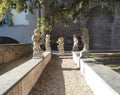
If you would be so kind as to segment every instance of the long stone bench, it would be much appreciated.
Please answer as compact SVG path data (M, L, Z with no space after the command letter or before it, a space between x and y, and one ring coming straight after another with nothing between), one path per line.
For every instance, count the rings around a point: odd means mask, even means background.
M28 95L28 94L32 88L33 86L36 82L40 76L46 66L51 59L51 53L47 52L44 53L45 58L41 59L31 59L28 61L6 73L0 76L0 95Z
M75 55L77 56L74 55L73 57L77 57L80 59L79 61L80 71L84 77L87 83L93 91L94 94L97 95L120 95L120 74L119 74L111 69L112 68L103 65L98 62L92 58L83 58L79 58L79 56ZM77 58L73 58L76 59L77 59Z

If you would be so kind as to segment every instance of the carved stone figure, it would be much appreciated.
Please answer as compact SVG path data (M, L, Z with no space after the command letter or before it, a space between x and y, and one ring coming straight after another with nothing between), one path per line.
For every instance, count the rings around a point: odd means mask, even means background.
M33 58L43 58L43 52L40 46L42 43L42 39L39 28L36 28L34 31L34 33L32 37L33 43Z
M83 44L84 44L84 46L83 50L89 50L89 36L88 29L87 28L83 28L82 31L82 36L81 36Z
M74 41L73 47L73 51L78 51L79 50L78 47L78 39L76 35L74 35L73 38L73 43Z
M81 36L83 44L84 44L83 50L80 52L80 58L86 58L91 57L89 50L89 36L88 29L87 28L83 28L82 32L82 36Z
M50 40L50 34L47 34L45 39L46 41L45 40L45 45L46 51L51 51Z
M64 38L63 37L59 37L57 42L58 44L58 46L57 46L60 54L64 54Z

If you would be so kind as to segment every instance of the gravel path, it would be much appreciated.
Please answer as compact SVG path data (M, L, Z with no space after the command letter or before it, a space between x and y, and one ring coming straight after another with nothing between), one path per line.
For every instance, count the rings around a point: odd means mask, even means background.
M61 58L57 58L53 56L55 58L52 58L51 62L48 64L41 76L38 80L37 82L29 94L30 95L93 95L92 91L91 90L87 85L83 77L80 73L80 71L74 63L72 59Z

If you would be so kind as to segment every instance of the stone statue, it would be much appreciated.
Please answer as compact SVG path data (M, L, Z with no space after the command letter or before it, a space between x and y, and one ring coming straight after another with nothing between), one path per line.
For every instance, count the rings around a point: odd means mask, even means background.
M74 35L73 38L73 43L74 41L73 47L73 51L78 51L79 50L78 47L78 39L76 35Z
M87 28L83 28L82 30L82 34L81 39L83 43L84 46L82 51L80 53L80 58L87 58L91 57L91 55L89 51L89 36L88 29Z
M45 40L45 45L46 51L51 51L50 40L50 34L46 34L46 39L45 37L46 42Z
M59 37L57 42L58 44L58 46L57 46L60 54L64 54L64 38L63 37Z
M40 46L42 43L42 39L39 28L36 28L34 31L34 33L32 37L33 43L33 58L43 58L43 52Z
M81 37L83 44L84 45L83 50L89 50L89 36L88 29L87 28L83 28L82 31L82 36Z

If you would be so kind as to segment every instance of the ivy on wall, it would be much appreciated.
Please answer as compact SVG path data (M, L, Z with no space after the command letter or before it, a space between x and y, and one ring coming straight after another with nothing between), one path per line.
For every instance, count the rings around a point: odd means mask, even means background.
M115 2L120 2L119 0L71 0L67 1L63 0L0 0L0 20L2 20L7 12L13 9L14 8L19 13L23 11L29 11L34 14L33 9L38 9L41 4L44 4L45 6L49 11L46 12L44 16L44 18L39 18L39 20L42 32L44 30L51 30L52 27L51 26L56 23L60 21L61 22L66 25L67 25L67 20L68 18L72 20L75 24L78 21L80 16L85 16L87 20L90 14L90 10L93 8L97 8L95 9L102 11L106 11L106 10L110 13L114 14L115 6Z

